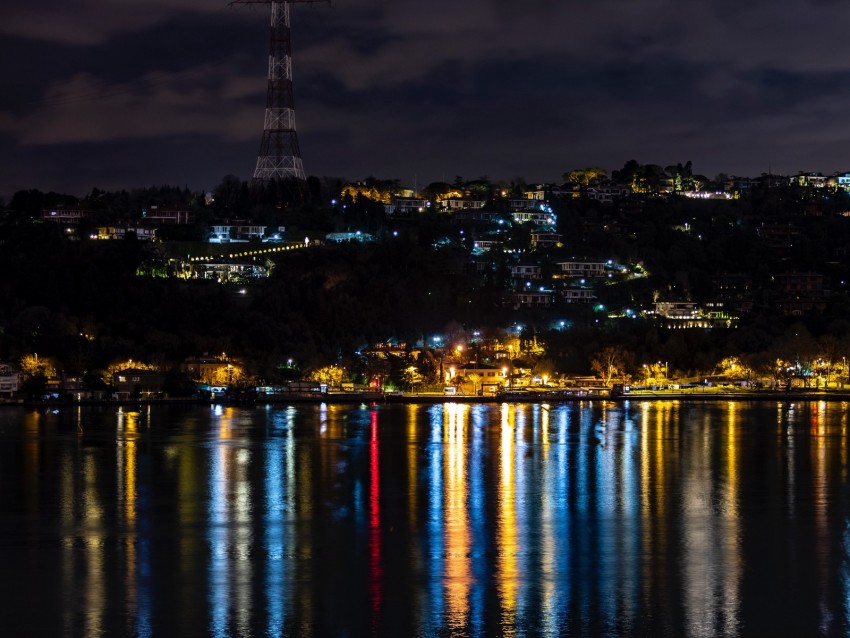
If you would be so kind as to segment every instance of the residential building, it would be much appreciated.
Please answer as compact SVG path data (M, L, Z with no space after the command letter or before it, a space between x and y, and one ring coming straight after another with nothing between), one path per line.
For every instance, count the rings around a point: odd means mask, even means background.
M516 211L511 214L511 216L514 222L519 224L530 223L538 225L545 225L554 226L556 223L556 217L553 213L543 210L537 209L535 210Z
M839 174L834 177L837 187L841 188L845 190L850 190L850 172L845 172Z
M471 362L454 370L456 379L462 379L464 383L470 383L474 384L473 392L479 394L487 395L496 393L507 385L508 377L508 371L507 367L496 367L480 366Z
M773 276L777 297L776 306L779 311L788 316L798 316L814 311L822 311L826 309L824 278L821 274L810 272L788 272Z
M195 219L195 213L187 209L158 206L154 205L147 209L142 209L142 217L146 223L153 225L185 225L194 223Z
M542 270L540 265L519 264L511 266L511 276L516 279L540 279L542 275Z
M748 275L740 273L719 273L712 278L713 290L712 306L721 307L740 313L746 313L753 310L753 296L754 295L752 278Z
M661 321L664 327L671 329L690 329L699 328L703 329L720 328L730 328L736 326L738 318L721 309L715 307L709 311L705 311L694 302L686 301L655 302L655 310L653 314Z
M561 243L563 235L559 233L545 232L531 232L531 247L544 249L547 248L555 248Z
M59 208L55 209L49 209L43 210L41 216L42 220L68 225L78 225L81 221L90 218L90 211L82 208L70 209Z
M603 262L575 261L560 262L555 265L559 268L559 275L562 277L581 277L585 278L600 277L606 277L606 272L609 267L607 263Z
M479 253L488 251L495 247L499 246L501 242L497 240L478 239L473 241L473 251Z
M429 200L418 198L403 198L399 197L393 199L391 204L385 206L386 213L390 215L394 214L405 215L409 215L424 212L431 206Z
M617 199L625 199L631 192L627 186L612 185L603 187L588 187L585 191L585 195L590 200L605 204L612 204Z
M223 261L219 262L200 262L192 264L192 278L217 281L219 283L238 283L265 278L269 276L269 269L263 264L254 262Z
M256 225L246 222L216 223L211 228L210 243L224 243L245 242L261 239L265 233L267 227L263 225Z
M157 371L131 368L115 372L112 376L112 382L115 398L121 399L136 398L148 398L156 396L161 393L165 379L165 375Z
M701 312L696 303L688 301L664 301L666 302L655 302L655 314L666 319L674 319L679 320L690 319L694 319L700 316Z
M487 201L464 198L450 198L443 201L443 205L451 211L470 210L478 210L484 207Z
M127 227L123 226L106 226L97 228L97 238L101 240L118 240L123 239L129 234L134 234L137 239L143 241L150 241L154 239L156 234L156 228L152 227L144 226Z
M359 231L353 232L344 232L330 233L325 236L326 241L337 243L356 242L363 243L373 241L374 237L370 234Z
M539 186L533 190L529 190L524 192L525 200L532 200L539 203L545 201L547 196L547 188L543 186Z
M0 363L0 396L5 396L9 397L17 393L20 386L20 375L18 371L10 365L2 363Z
M510 302L514 308L525 307L548 307L552 305L554 295L552 291L542 290L533 291L528 290L515 293L510 297Z
M791 182L804 187L814 187L821 188L825 186L828 178L820 173L811 173L801 172L790 178Z
M762 223L757 229L757 233L767 246L774 249L786 249L792 247L794 243L798 240L801 234L799 228L791 224L766 224Z
M561 297L566 303L575 304L589 304L595 302L597 298L593 290L586 288L571 288L561 291Z

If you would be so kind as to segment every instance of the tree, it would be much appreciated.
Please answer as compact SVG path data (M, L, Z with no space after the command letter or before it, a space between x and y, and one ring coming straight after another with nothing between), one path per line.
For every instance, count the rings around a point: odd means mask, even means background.
M326 366L312 371L309 376L309 380L315 381L326 384L330 387L340 387L343 376L343 369L335 364L330 366Z
M546 357L545 357L538 360L533 366L532 371L533 376L542 378L551 379L556 375L556 367L552 360Z
M576 184L586 187L597 185L608 180L608 175L605 169L598 167L590 167L583 169L574 169L563 174L562 178L565 183Z
M613 378L620 375L625 376L625 371L627 352L620 346L612 345L606 347L592 358L591 363L591 369L601 377L605 386L610 387Z

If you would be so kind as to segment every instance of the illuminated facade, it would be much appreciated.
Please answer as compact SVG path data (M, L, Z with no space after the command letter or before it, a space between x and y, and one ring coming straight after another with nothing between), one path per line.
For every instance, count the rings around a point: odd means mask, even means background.
M20 383L20 376L17 370L6 364L0 363L0 395L12 396L18 391Z

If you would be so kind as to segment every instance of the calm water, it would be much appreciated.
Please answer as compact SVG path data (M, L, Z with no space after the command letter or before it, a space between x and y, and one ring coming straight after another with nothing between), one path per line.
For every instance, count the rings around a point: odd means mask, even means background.
M848 471L848 403L604 403L562 405L319 406L242 408L214 407L73 408L54 412L0 409L0 632L5 636L597 636L850 635L850 485Z

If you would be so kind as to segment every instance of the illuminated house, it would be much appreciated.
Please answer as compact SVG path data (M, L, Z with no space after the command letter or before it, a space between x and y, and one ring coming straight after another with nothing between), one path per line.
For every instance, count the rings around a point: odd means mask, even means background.
M134 234L138 240L145 241L150 241L155 238L156 228L139 226L135 227L111 226L97 228L97 238L101 240L117 240L124 239L130 233Z
M476 239L473 243L473 251L479 254L491 250L492 248L500 246L502 242L497 240L481 239Z
M790 181L800 186L822 188L826 186L828 178L820 173L811 173L801 172L796 175L791 177Z
M584 277L588 278L595 277L605 277L607 268L609 267L607 263L603 262L569 261L571 262L560 262L555 265L559 268L559 275L563 277Z
M508 367L491 367L468 364L457 368L451 368L445 372L448 382L459 383L461 389L475 395L491 395L506 387L508 380Z
M353 232L338 232L330 233L325 236L326 241L337 243L356 242L363 243L373 241L374 239L373 235L359 231Z
M592 289L582 288L571 288L562 291L561 295L564 301L571 304L580 303L585 303L587 304L595 302L597 298Z
M483 208L487 201L462 198L450 198L443 201L443 205L451 211L468 210L477 210Z
M520 224L529 223L533 223L537 225L547 225L554 226L556 222L556 218L554 214L550 212L541 210L536 210L515 211L511 215L514 222Z
M701 313L696 303L688 301L686 302L655 302L655 314L666 319L684 320L695 319L699 317Z
M424 199L416 198L394 198L391 204L385 206L386 213L390 215L394 214L407 215L424 212L430 207L430 202Z
M220 261L218 262L201 262L192 265L192 274L193 278L215 281L219 283L242 283L269 277L269 270L265 265L251 261Z
M563 235L559 233L543 232L531 232L531 246L534 248L555 248L561 243Z
M86 209L67 209L60 208L56 209L48 209L42 211L41 219L47 221L69 225L78 225L81 221L90 217L90 212Z
M850 173L846 172L836 175L834 178L837 187L850 191Z
M235 222L231 223L217 224L212 226L209 242L216 243L247 242L253 240L260 240L265 233L267 227L263 225L257 225ZM282 228L278 229L282 232Z
M705 329L718 328L731 328L737 325L738 317L729 314L723 310L713 310L707 311L699 307L695 302L684 301L655 302L655 311L647 314L652 315L660 319L664 327L672 329L686 329L701 328Z
M520 264L511 266L511 277L518 279L540 279L542 275L542 270L540 265L524 265Z

